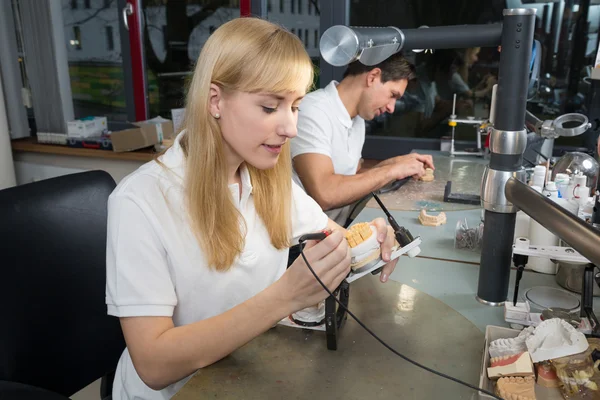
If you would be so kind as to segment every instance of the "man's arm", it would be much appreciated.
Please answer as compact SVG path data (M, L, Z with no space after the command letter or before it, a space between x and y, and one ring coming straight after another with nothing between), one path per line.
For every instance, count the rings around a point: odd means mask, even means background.
M294 167L306 191L325 211L345 206L361 199L369 193L382 187L393 180L413 176L421 176L424 172L424 168L422 163L413 158L408 158L400 162L369 169L356 175L345 175L335 174L331 158L322 154L310 153L304 153L293 158Z

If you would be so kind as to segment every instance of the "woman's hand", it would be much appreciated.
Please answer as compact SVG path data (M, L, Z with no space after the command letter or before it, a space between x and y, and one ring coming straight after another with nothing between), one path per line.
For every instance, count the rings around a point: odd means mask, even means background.
M306 258L313 270L330 291L335 290L346 277L350 271L351 256L349 247L341 230L334 230L331 234L320 242L312 241L307 241L303 251ZM318 303L326 298L328 294L314 276L300 255L276 283L283 299L290 302L291 313Z
M383 218L377 218L369 223L377 228L377 238L380 244L381 252L381 257L383 261L388 261L384 267L380 275L380 281L384 283L389 279L389 277L394 270L396 266L398 259L390 261L392 250L396 242L394 233L392 227L388 225Z

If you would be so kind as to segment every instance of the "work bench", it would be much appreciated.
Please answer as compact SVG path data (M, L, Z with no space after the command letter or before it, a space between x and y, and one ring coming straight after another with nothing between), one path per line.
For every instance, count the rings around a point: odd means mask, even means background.
M414 235L422 237L421 253L415 258L402 256L388 282L382 285L376 276L368 276L351 283L349 309L370 328L395 349L420 363L474 385L478 384L484 341L484 332L487 325L509 326L503 319L503 308L484 305L476 301L480 252L454 249L454 235L457 221L466 219L470 228L481 223L481 208L476 205L452 204L442 201L446 180L453 180L452 193L479 194L481 178L487 161L477 157L449 157L443 153L434 151L417 151L433 156L436 169L434 182L410 181L397 190L379 196L396 220ZM197 371L173 399L184 400L201 398L246 399L387 399L391 398L422 399L470 399L475 391L420 369L390 352L364 330L350 316L341 330L338 351L327 350L325 333L281 326L277 326L213 365ZM528 288L536 286L558 287L553 276L526 271L521 282L521 294ZM422 226L418 220L418 215L423 206L434 214L443 210L447 216L447 223L438 227ZM353 222L363 222L385 216L375 201L370 201ZM515 274L513 269L509 293L513 291Z

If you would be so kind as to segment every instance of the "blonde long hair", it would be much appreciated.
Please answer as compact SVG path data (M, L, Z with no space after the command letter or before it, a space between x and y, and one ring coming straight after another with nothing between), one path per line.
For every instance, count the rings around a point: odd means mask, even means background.
M234 204L228 187L227 170L222 133L219 125L209 112L209 88L213 83L228 91L280 93L308 90L313 78L313 66L299 38L280 27L267 21L255 18L240 18L228 22L220 27L209 37L200 54L187 95L182 145L186 156L186 197L192 228L205 254L209 265L217 270L228 270L244 248L246 229L242 216ZM292 169L288 142L283 148L275 168L262 171L247 164L253 188L253 198L258 215L266 226L272 245L279 250L289 247L291 236L291 185Z

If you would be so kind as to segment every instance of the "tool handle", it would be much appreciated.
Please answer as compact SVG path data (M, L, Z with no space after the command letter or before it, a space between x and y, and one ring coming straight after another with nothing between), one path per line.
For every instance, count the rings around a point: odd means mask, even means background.
M330 230L320 232L307 234L300 236L299 240L299 244L309 240L322 240L324 239L331 234Z

